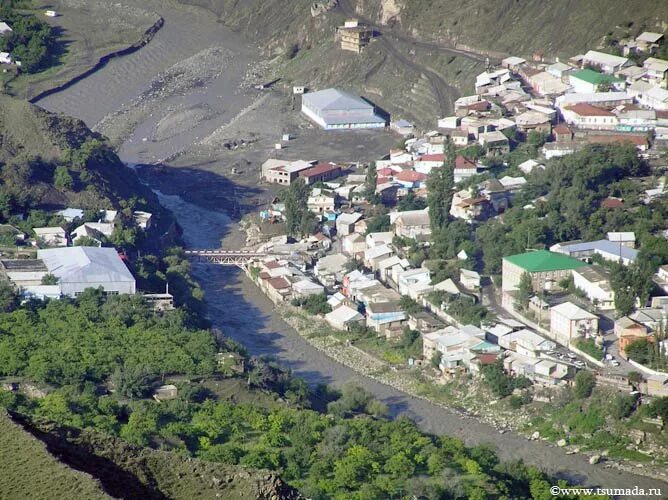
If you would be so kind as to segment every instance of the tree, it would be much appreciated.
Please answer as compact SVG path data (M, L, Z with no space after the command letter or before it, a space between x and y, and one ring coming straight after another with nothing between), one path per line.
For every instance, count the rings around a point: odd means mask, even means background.
M7 281L2 280L4 281L0 281L0 311L9 312L15 309L18 303L18 297L15 290L11 284Z
M431 359L429 361L431 366L436 369L439 369L442 358L442 353L439 351L435 351L432 355Z
M454 184L454 171L456 155L454 146L450 140L444 145L444 163L442 167L434 169L431 173L427 182L428 194L427 202L428 204L432 231L439 231L445 228L448 222Z
M520 278L516 300L516 304L522 309L526 309L528 307L529 301L533 292L533 286L532 279L530 273L524 272Z
M55 168L53 180L55 187L62 190L72 190L74 183L74 181L68 170L67 166L59 166Z
M573 390L575 396L580 399L585 399L591 395L596 384L595 378L593 374L589 371L585 370L580 370L576 375L574 380L575 384Z
M54 275L50 273L47 273L42 277L41 282L42 285L55 285L58 283L59 279Z
M285 205L285 215L288 234L295 236L300 236L304 234L303 229L309 229L312 224L308 221L314 217L306 208L310 189L305 183L303 179L299 178L293 182L290 186L284 193L283 197Z

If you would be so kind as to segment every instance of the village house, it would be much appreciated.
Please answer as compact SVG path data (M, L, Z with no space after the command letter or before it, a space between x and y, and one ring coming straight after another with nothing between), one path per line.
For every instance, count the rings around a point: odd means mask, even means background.
M542 337L533 331L525 328L512 331L504 335L497 335L497 341L498 345L507 350L515 352L523 356L538 358L543 353L547 352L556 348L555 343Z
M631 65L631 62L626 58L592 50L589 50L583 57L582 62L583 66L587 65L595 67L599 69L604 73L613 74L627 66Z
M365 321L365 317L354 308L344 304L342 304L325 315L325 319L330 326L339 330L346 331L354 324L363 324Z
M300 160L294 161L289 161L277 159L267 159L262 166L262 178L269 183L275 183L288 186L299 177L299 172L312 166L315 162L309 162Z
M393 180L398 183L403 187L409 189L415 189L426 186L427 175L423 173L409 169L400 171L393 176Z
M563 81L568 75L568 74L575 69L571 66L562 62L557 62L546 67L546 71L553 76Z
M406 313L396 300L391 302L371 302L366 305L366 323L368 327L385 336L390 337L400 333L407 319Z
M68 242L67 232L62 228L57 226L55 227L40 227L32 228L36 238L36 242L38 246L57 247L63 247L67 246Z
M618 347L620 355L624 358L627 359L626 350L628 345L639 340L651 339L652 337L649 333L647 327L627 316L623 316L623 317L616 319L614 323L614 332L618 340Z
M546 71L538 72L528 77L527 81L529 84L536 92L542 96L550 96L563 94L565 92L569 89L569 85L565 83L559 78Z
M658 111L668 111L668 90L657 86L655 86L639 95L638 101L642 105Z
M393 249L388 245L379 245L365 250L364 255L364 265L373 271L377 271L379 262L384 259L394 254Z
M321 232L315 234L308 237L309 250L310 249L320 250L319 249L325 250L329 250L332 244L332 240L327 236Z
M82 219L84 216L84 210L80 209L68 207L68 208L58 211L57 214L61 216L68 222L73 222L77 218Z
M515 116L515 122L518 130L526 134L532 131L548 134L550 134L552 126L550 117L543 113L534 110L530 110Z
M461 268L460 271L460 283L467 289L473 291L478 291L481 286L481 279L480 275L475 271Z
M545 166L537 161L532 159L530 159L519 164L518 167L519 170L526 174L530 174L534 169L541 170L545 170Z
M332 286L337 282L341 282L345 273L345 267L349 259L347 256L340 254L332 254L321 258L316 263L314 269L315 274L321 283L327 286Z
M454 178L454 182L457 183L461 182L479 173L484 167L472 160L470 160L458 154L455 161L455 167L453 171Z
M401 237L419 240L420 241L427 240L431 234L431 230L429 212L429 208L418 210L399 212L394 212L390 213L390 222L393 226L395 235Z
M398 290L401 295L409 295L409 286L416 284L429 284L431 280L430 271L424 268L419 268L415 269L411 269L405 270L399 273L398 274L396 282L398 286Z
M263 288L272 302L279 303L288 299L291 295L291 290L292 290L290 282L285 277L279 276L277 277L269 278L261 281L265 284Z
M292 283L292 294L296 297L307 297L313 295L321 295L325 293L325 290L323 286L315 282L304 277L301 277L297 279L299 280Z
M502 133L498 131L493 131L491 132L487 132L480 134L478 141L480 145L484 147L488 156L499 156L510 152L510 147L508 138Z
M337 207L337 201L336 194L332 191L319 188L314 188L309 196L307 200L307 206L310 211L318 214L322 214L326 212L333 212Z
M341 166L331 162L327 163L320 163L314 166L299 171L298 174L299 178L303 178L306 185L311 185L320 182L326 182L340 176L342 172Z
M645 71L645 78L651 83L661 87L665 87L668 80L668 62L667 60L650 57L643 62L643 68Z
M398 119L400 120L390 122L390 129L394 131L400 135L404 137L408 137L413 135L414 131L414 125L410 122L404 119Z
M580 128L598 130L614 130L618 124L618 120L616 115L608 110L585 103L582 103L566 107L562 109L562 114L565 122L576 127Z
M378 232L368 233L365 237L366 244L367 248L371 248L377 246L392 243L394 236L394 232L390 231L384 232Z
M0 274L5 280L9 280L15 287L21 291L28 287L38 286L42 284L42 281L48 270L42 261L37 259L2 259L0 262Z
M342 238L342 251L343 253L352 257L357 258L358 255L363 254L366 249L365 237L358 233L352 233L348 234Z
M133 211L133 218L135 223L139 228L146 231L151 228L153 218L153 214L143 211Z
M599 321L599 317L577 306L571 302L565 302L555 306L550 309L550 333L554 336L556 341L565 345L570 346L576 340L582 338L594 337L598 335Z
M615 308L614 303L614 293L610 281L610 273L605 269L599 266L587 266L572 270L572 274L573 278L574 286L584 292L589 300L596 307L601 310L610 310Z
M442 167L445 159L444 154L440 153L435 154L426 154L419 157L413 164L415 171L428 175L434 167L435 168Z
M462 190L455 193L453 196L449 213L454 217L470 222L482 219L486 213L489 205L489 200L483 196L472 196L470 190Z
M102 288L106 294L114 295L121 294L136 294L136 281L127 267L114 248L80 247L68 247L42 250L38 250L37 256L45 265L48 273L55 276L62 295L74 298L81 294L86 288Z
M353 94L333 88L329 88L321 91L305 93L302 98L302 113L317 124L326 130L377 128L384 128L387 123L386 119L378 114L375 107L367 101Z
M3 21L0 21L0 35L5 35L9 33L13 32L13 30L9 25L9 24Z
M340 214L336 221L336 228L338 236L345 236L350 235L356 232L356 225L358 221L362 218L362 214L356 212L351 213L344 213ZM364 238L362 236L361 241L364 242Z
M663 265L658 268L653 280L664 292L668 293L668 265Z

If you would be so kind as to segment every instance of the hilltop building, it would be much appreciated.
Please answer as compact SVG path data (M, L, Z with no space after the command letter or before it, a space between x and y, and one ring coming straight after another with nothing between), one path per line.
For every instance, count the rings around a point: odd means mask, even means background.
M349 129L384 128L386 124L386 119L380 116L373 105L356 95L336 89L331 88L320 91L307 93L302 96L302 113L326 130Z
M370 41L373 35L373 31L370 27L359 22L358 20L353 19L345 21L344 26L337 27L336 32L336 40L340 42L341 46L341 49L357 53L361 53L363 49Z

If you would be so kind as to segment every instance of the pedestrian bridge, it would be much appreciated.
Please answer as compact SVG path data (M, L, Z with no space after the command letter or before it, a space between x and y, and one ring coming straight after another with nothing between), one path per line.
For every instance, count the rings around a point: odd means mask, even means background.
M186 257L196 262L232 266L243 267L253 260L263 259L272 256L267 252L260 252L253 250L231 250L216 249L212 250L185 250Z

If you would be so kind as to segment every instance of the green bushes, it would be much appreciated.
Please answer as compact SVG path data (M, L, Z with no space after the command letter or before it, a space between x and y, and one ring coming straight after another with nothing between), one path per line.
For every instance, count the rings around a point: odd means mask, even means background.
M296 307L301 307L311 315L328 314L332 309L324 294L317 294L315 295L310 295L307 297L300 297L292 299L291 304Z

